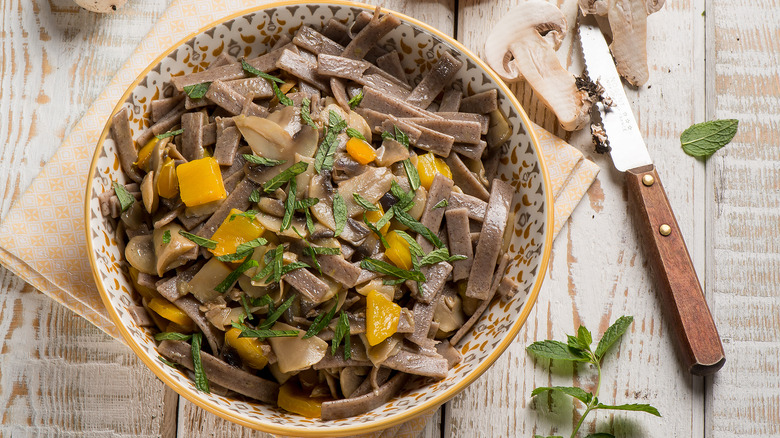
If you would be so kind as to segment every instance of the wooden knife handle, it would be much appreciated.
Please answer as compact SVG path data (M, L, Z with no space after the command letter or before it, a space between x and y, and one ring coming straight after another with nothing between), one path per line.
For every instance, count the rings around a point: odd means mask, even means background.
M649 165L629 170L625 173L630 199L639 213L637 221L653 271L656 277L666 315L670 320L682 357L690 373L697 375L709 375L719 370L725 364L725 356L719 335L676 220L654 165Z

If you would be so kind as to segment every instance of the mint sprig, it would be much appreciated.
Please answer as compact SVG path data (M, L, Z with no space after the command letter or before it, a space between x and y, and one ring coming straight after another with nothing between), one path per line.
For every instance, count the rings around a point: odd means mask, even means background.
M571 434L571 438L575 437L586 417L591 411L600 410L614 410L646 412L656 416L661 416L658 410L649 404L630 404L610 405L601 403L598 398L602 374L601 366L604 356L621 338L633 321L633 316L622 316L606 330L594 351L591 347L593 340L590 331L583 326L579 327L576 335L567 335L567 343L553 340L537 341L527 347L527 351L537 357L574 362L590 363L596 367L598 374L597 384L594 392L587 392L581 388L560 386L546 387L534 388L530 396L535 397L543 393L555 391L568 395L585 404L586 408ZM613 437L607 433L588 434L588 438L597 437ZM543 438L537 435L535 437Z

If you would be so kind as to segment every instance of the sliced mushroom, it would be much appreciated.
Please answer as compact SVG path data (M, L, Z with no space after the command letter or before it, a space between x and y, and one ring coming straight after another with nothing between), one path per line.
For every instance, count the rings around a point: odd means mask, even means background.
M339 382L341 391L344 396L345 397L349 398L365 379L368 372L368 367L343 367L339 373Z
M376 163L380 166L387 167L397 162L402 161L410 157L409 149L395 140L388 138L383 141L381 147L376 150Z
M290 153L294 144L291 135L281 126L275 122L266 118L240 115L234 118L236 125L240 130L242 135L252 149L255 154L269 159L282 160L289 159Z
M357 204L353 197L353 193L358 193L366 200L372 204L377 202L390 188L393 176L386 168L370 167L365 172L339 184L338 190L346 204L349 216L353 217L357 215L362 214L365 210Z
M148 216L142 202L134 202L128 209L120 214L120 220L124 223L128 230L138 230L144 227L146 227Z
M586 93L577 89L574 76L562 67L555 53L560 46L566 31L566 19L557 7L543 0L529 0L510 10L494 27L485 44L485 53L488 64L507 82L516 82L523 78L532 87L542 101L554 112L563 128L570 131L578 130L585 126L589 120L590 103Z
M316 336L307 339L303 339L305 331L299 331L298 337L273 337L268 339L271 346L278 359L279 370L283 373L302 370L307 368L320 361L325 355L328 344ZM295 327L280 322L276 322L272 328L274 330L296 330Z
M142 273L153 275L157 275L156 266L156 261L154 247L152 240L152 235L139 235L130 239L125 248L125 257L129 264Z
M215 258L211 258L188 283L188 291L202 303L207 302L219 296L221 294L213 289L222 282L232 271L230 267Z
M153 183L154 179L154 170L145 175L140 186L142 195L143 204L147 212L151 214L157 209L159 199Z
M442 297L438 302L434 311L433 317L433 321L439 323L437 338L444 338L459 328L464 324L466 319L462 309L462 301L460 297L457 293L451 290L446 290Z
M183 265L197 257L197 245L193 242L178 233L184 229L177 224L172 223L154 230L153 235L154 248L156 257L156 267L157 275L162 277L167 271ZM166 244L163 237L168 233L168 241Z
M646 41L647 35L647 16L659 10L666 0L579 0L580 8L584 14L591 14L608 17L612 38L610 48L616 63L617 70L629 83L635 86L641 86L648 80L649 76L647 61Z
M369 342L364 334L361 334L360 337L366 348L368 358L375 366L379 366L390 357L398 353L402 347L403 335L399 334L396 334L388 338L374 346L370 346Z

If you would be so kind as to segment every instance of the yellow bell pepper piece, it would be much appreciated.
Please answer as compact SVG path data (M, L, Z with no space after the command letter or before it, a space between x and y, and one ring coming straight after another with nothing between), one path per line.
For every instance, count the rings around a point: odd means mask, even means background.
M417 157L417 169L420 177L421 185L427 189L430 189L430 187L436 174L441 174L450 179L452 179L452 173L448 165L442 159L437 157L432 153L428 153Z
M322 399L312 398L302 393L297 384L289 382L280 387L277 402L278 406L290 412L311 418L317 418L321 417L321 409Z
M381 219L384 214L384 211L381 206L382 205L376 204L379 210L373 211L365 211L366 218L373 226ZM384 235L386 234L390 226L389 220L379 231Z
M217 242L216 248L209 250L216 256L220 256L235 253L238 246L255 239L261 236L265 230L263 226L256 221L245 216L240 216L243 212L237 209L232 209L228 215L212 236L211 239Z
M366 321L366 336L371 346L377 345L397 332L398 325L400 319L401 307L387 298L386 296L379 292L375 291L371 291L367 296Z
M148 172L149 170L149 160L153 151L155 146L159 140L155 137L154 137L144 145L138 153L137 161L134 163L138 168Z
M385 254L388 259L399 268L406 270L412 269L410 246L408 242L394 231L392 231L386 234L385 238L388 244L388 248L385 249Z
M262 369L267 365L268 360L264 355L262 349L262 343L255 338L240 338L241 329L231 328L225 334L225 342L236 350L245 365L257 369Z
M179 192L179 183L176 174L176 168L174 160L169 156L161 167L159 176L157 178L157 191L160 196L167 198L174 198Z
M361 164L367 164L373 161L376 157L376 152L368 143L358 138L353 137L349 139L346 145L346 151L354 160Z
M162 317L181 326L189 326L195 324L189 316L188 316L181 310L173 304L162 298L155 298L148 302L148 307Z
M227 197L222 178L219 165L215 159L210 157L206 157L188 162L180 165L176 168L181 198L187 207L192 207L223 199Z

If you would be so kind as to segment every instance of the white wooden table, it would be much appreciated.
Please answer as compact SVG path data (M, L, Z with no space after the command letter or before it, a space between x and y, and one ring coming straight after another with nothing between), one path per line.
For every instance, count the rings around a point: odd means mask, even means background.
M638 238L626 210L626 194L621 175L612 170L606 157L593 157L604 169L555 242L551 263L539 301L516 341L486 374L437 413L424 432L425 437L529 437L535 434L568 434L579 418L570 402L529 399L532 387L552 385L594 385L593 372L557 363L550 370L524 353L524 347L536 340L563 337L583 324L600 333L621 314L632 314L636 321L617 351L606 360L601 401L652 403L664 417L599 413L585 423L584 432L607 431L621 437L683 437L780 436L780 217L780 78L780 3L776 0L669 0L661 11L650 17L648 49L651 78L647 85L627 92L675 210L718 325L727 354L727 365L713 378L694 378L680 368ZM0 268L0 436L126 436L131 437L265 436L208 415L167 389L128 349ZM132 0L115 15L100 16L79 9L69 0L0 0L0 217L4 216L79 118L161 14L170 0ZM467 46L479 52L491 25L519 0L387 0L382 5L408 13L458 37ZM678 136L691 123L718 118L739 118L739 133L731 144L704 163L681 153ZM554 121L528 91L520 90L521 101L538 123L554 129ZM587 135L575 134L570 141L592 156ZM569 18L575 16L574 0L556 1ZM560 56L576 66L578 51Z

